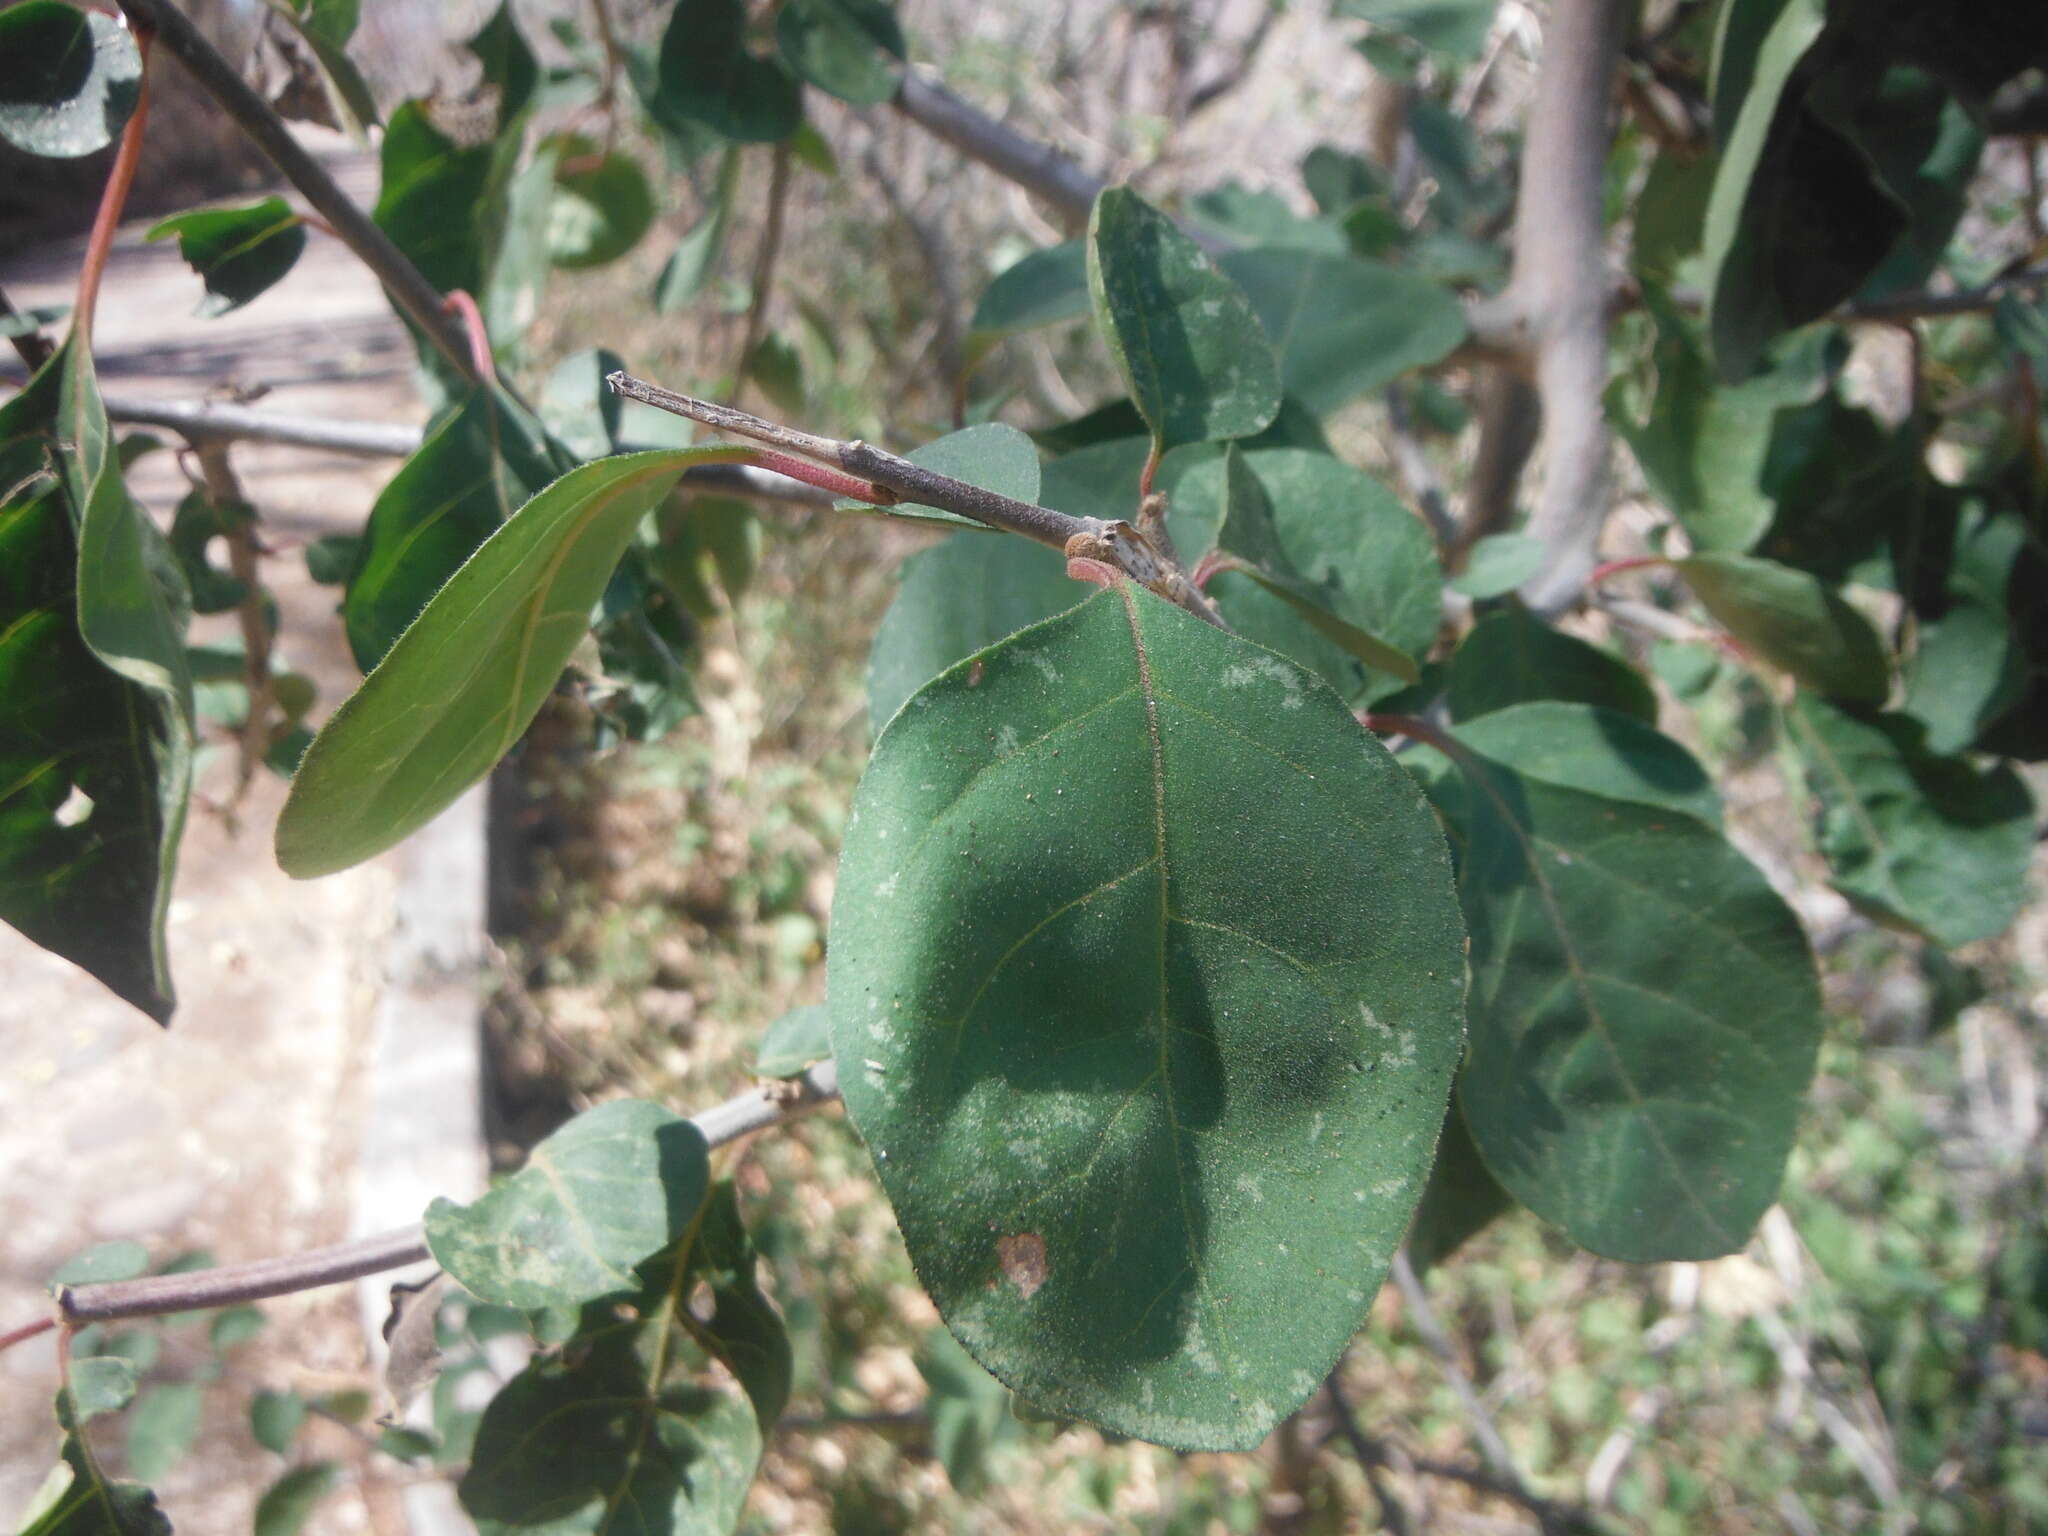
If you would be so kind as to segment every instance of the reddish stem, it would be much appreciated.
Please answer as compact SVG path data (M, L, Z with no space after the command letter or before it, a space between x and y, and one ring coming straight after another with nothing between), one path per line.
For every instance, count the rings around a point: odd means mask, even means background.
M456 289L447 293L442 300L442 310L460 318L468 341L472 367L479 381L487 383L496 377L490 343L481 313L474 299L467 291Z
M142 24L131 24L142 67L135 106L123 130L115 158L99 204L81 268L74 315L74 333L82 347L89 348L98 292L114 238L138 167L149 106L149 61L153 32Z
M56 1327L56 1323L54 1318L46 1317L16 1328L4 1334L0 1334L0 1352Z
M1672 563L1667 557L1647 556L1610 561L1596 566L1588 576L1586 585L1596 587L1611 577L1633 570L1662 566L1667 567Z
M297 214L298 222L303 225L336 240L343 238L329 222L318 214L307 210L300 210Z
M804 459L770 449L748 449L745 462L848 498L880 506L894 506L902 499L886 487Z
M1465 749L1445 732L1421 717L1402 714L1379 714L1364 712L1357 715L1360 723L1376 734L1405 736L1455 757L1464 757Z

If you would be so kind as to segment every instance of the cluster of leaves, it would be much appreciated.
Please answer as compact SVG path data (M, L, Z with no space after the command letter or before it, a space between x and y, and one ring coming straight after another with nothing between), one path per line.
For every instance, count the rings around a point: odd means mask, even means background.
M1456 578L1476 621L1447 634L1442 556L1395 494L1330 450L1324 418L1394 386L1432 409L1441 392L1402 377L1445 361L1467 337L1459 288L1498 280L1498 256L1474 241L1507 201L1455 118L1424 94L1414 125L1436 181L1418 216L1367 163L1324 147L1301 167L1317 215L1232 187L1190 201L1184 227L1124 188L1100 196L1086 238L1032 254L993 282L974 315L976 356L1022 330L1091 316L1127 395L1035 439L993 422L926 446L914 459L1020 500L1117 523L1162 493L1162 528L1230 625L1219 629L1126 580L1088 596L1054 552L965 527L912 558L869 659L875 748L847 824L831 937L825 1033L923 1285L966 1350L1030 1404L1168 1446L1248 1448L1309 1397L1359 1326L1404 1235L1423 1264L1517 1203L1594 1253L1647 1262L1735 1250L1776 1194L1820 1037L1815 969L1793 911L1724 835L1719 797L1631 658L1536 618L1513 597L1528 548L1498 543ZM1943 262L1977 155L1988 68L1805 0L1729 0L1711 50L1714 154L1662 153L1633 192L1638 315L1609 410L1674 524L1658 597L1695 613L1765 680L1836 888L1862 908L1948 946L2000 932L2021 903L2035 808L2005 756L2037 758L2048 645L2039 419L2027 417L1956 485L1926 468L1937 420L1917 401L1895 421L1849 399L1840 303L1895 295ZM513 746L591 632L610 730L653 735L687 711L690 614L744 579L744 512L680 495L686 471L740 456L628 425L600 382L620 360L596 349L562 363L530 407L500 380L458 376L421 337L435 417L350 547L319 550L365 681L305 750L276 840L283 867L305 877L355 864L424 825ZM678 1527L728 1529L789 1387L789 1352L729 1187L713 1184L699 1131L656 1105L592 1110L477 1205L427 1213L435 1257L481 1303L526 1314L545 1349L476 1424L462 1497L487 1531L669 1509ZM163 539L130 501L81 337L0 410L0 523L5 677L68 678L69 694L5 686L0 913L161 1018L172 1006L160 929L206 672L183 643L193 607L250 601L202 556L238 512L204 500ZM721 150L715 197L660 279L663 310L700 289L729 217L738 144L773 142L822 159L802 112L805 83L858 103L887 99L906 51L887 7L869 0L789 0L761 49L738 0L678 0L657 50L563 35L573 63L544 75L505 8L473 39L493 128L469 143L415 101L385 123L377 223L438 290L472 293L500 356L513 357L551 269L614 260L651 225L651 184L626 151L537 126L542 108L630 90L679 164ZM250 299L289 266L304 231L281 200L168 221L217 309ZM119 101L114 68L0 77L0 131L22 137ZM1376 48L1416 60L1475 47L1470 6L1357 4ZM1876 212L1830 223L1827 262L1805 262L1827 167L1849 157ZM2039 314L2013 301L1990 329L2001 364L2030 378L2043 350ZM782 1071L822 1050L813 1015L776 1042ZM353 8L311 6L301 19L338 53ZM1660 668L1679 694L1728 662L1705 653ZM8 11L0 26L57 25L42 2ZM1865 610L1878 597L1901 617L1888 637ZM1359 717L1411 743L1397 761Z

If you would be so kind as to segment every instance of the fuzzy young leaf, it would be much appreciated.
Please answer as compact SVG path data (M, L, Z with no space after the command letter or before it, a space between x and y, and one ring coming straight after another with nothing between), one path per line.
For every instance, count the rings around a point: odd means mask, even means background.
M29 0L0 12L0 137L29 154L54 158L74 158L94 153L115 140L136 104L141 84L141 60L131 35L113 17L50 0Z
M858 106L879 106L892 99L901 82L907 47L889 0L786 0L776 14L776 36L783 57L799 76L827 93Z
M1854 702L1881 702L1889 689L1889 666L1882 640L1866 618L1836 592L1810 574L1763 559L1739 555L1702 555L1676 561L1673 566L1709 613L1751 652L1787 672L1808 688Z
M834 1046L849 1112L869 1145L921 1279L956 1336L997 1377L1040 1406L1174 1447L1250 1448L1314 1390L1362 1319L1420 1193L1460 1047L1461 934L1440 831L1408 778L1313 673L1122 583L956 666L911 698L882 735L857 794L840 869L827 981Z
M1553 628L1514 603L1480 620L1453 656L1449 678L1449 703L1454 720L1468 721L1509 706L1542 699L1582 703L1629 714L1654 724L1658 710L1654 690L1640 672L1611 652Z
M775 142L789 137L802 122L801 83L780 58L756 56L747 45L748 14L744 0L676 0L660 49L657 92L650 106L657 118L671 118L705 127L721 137L740 142Z
M1468 335L1463 308L1450 288L1414 274L1363 260L1271 247L1230 253L1220 259L1221 270L1243 289L1277 355L1281 389L1321 416L1414 370L1447 357Z
M643 516L664 498L690 463L733 461L743 450L713 447L616 456L573 470L542 491L486 541L437 594L315 739L300 766L277 828L277 858L286 871L302 879L347 867L387 848L424 824L485 775L531 721L589 626L590 615Z
M1245 294L1215 267L1191 238L1126 187L1106 189L1096 200L1088 236L1088 279L1097 323L1137 406L1162 450L1186 443L1251 436L1265 428L1279 411L1280 391L1273 351Z
M244 207L198 210L161 221L147 233L152 242L175 236L182 257L202 279L207 291L197 313L215 317L248 303L284 277L302 253L307 237L302 221L281 197L272 197Z
M634 1268L683 1237L696 1220L708 1186L708 1154L701 1133L687 1120L651 1102L626 1099L588 1110L539 1143L519 1172L467 1206L439 1198L428 1209L425 1222L428 1245L436 1260L470 1293L492 1303L528 1310L586 1302L610 1293L638 1289Z
M1459 887L1471 933L1470 1047L1458 1090L1466 1122L1491 1172L1514 1197L1597 1254L1640 1262L1713 1257L1737 1250L1776 1194L1820 1040L1819 994L1800 924L1760 873L1709 826L1670 809L1547 783L1465 750L1455 756L1464 799Z
M96 1417L120 1411L132 1401L137 1391L139 1372L133 1361L117 1356L107 1355L72 1359L69 1378L69 1407L73 1423L82 1424Z
M1819 844L1836 888L1860 908L1913 929L1946 948L1998 935L2010 925L2025 902L2034 838L2035 806L2024 781L2007 764L1979 769L1960 757L1937 757L1925 748L1917 724L1895 713L1860 717L1810 697L1801 697L1791 708L1792 738L1808 766L1808 779L1819 800Z
M576 1333L563 1349L540 1356L492 1400L482 1419L459 1496L483 1536L509 1536L518 1532L607 1532L614 1536L721 1536L735 1527L768 1434L788 1399L790 1351L780 1320L756 1285L756 1254L739 1219L730 1183L714 1190L695 1233L645 1269L646 1284L585 1307ZM702 1320L691 1311L692 1290L700 1281L709 1289L714 1309Z

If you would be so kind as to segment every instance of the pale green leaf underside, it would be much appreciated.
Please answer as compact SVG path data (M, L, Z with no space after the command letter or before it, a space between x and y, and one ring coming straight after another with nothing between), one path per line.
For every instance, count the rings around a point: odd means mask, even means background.
M1596 1253L1640 1262L1713 1257L1739 1248L1776 1193L1818 1046L1821 1019L1814 969L1798 921L1758 871L1709 826L1666 807L1603 797L1521 776L1496 762L1460 754L1470 813L1459 881L1472 931L1471 1045L1460 1090L1468 1124L1491 1171L1517 1199Z
M1040 1406L1170 1446L1247 1449L1314 1390L1363 1317L1423 1184L1460 1045L1461 937L1440 832L1407 778L1311 672L1123 585L957 665L913 696L885 731L858 794L841 865L828 984L834 1045L849 1110L872 1150L920 1275L955 1333L996 1376Z
M440 590L310 745L297 773L277 830L278 863L298 879L331 873L375 855L425 824L485 775L529 724L589 626L590 614L640 521L691 464L734 460L746 450L708 447L622 455L579 467L542 490L491 536Z
M467 1207L442 1198L429 1207L425 1223L428 1245L435 1258L464 1288L485 1301L525 1309L576 1304L639 1287L633 1268L683 1236L696 1217L708 1184L708 1154L701 1133L687 1120L652 1102L626 1100L588 1110L539 1144L521 1170Z

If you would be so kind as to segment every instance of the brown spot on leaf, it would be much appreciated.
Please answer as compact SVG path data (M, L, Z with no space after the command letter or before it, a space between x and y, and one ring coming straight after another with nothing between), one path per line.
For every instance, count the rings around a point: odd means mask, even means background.
M983 680L984 672L984 662L978 659L971 664L967 677L967 686L971 688L978 687Z
M1022 1297L1028 1299L1042 1287L1048 1277L1047 1251L1043 1238L1035 1233L1023 1233L999 1238L996 1245L998 1259L1004 1275L1019 1291Z

